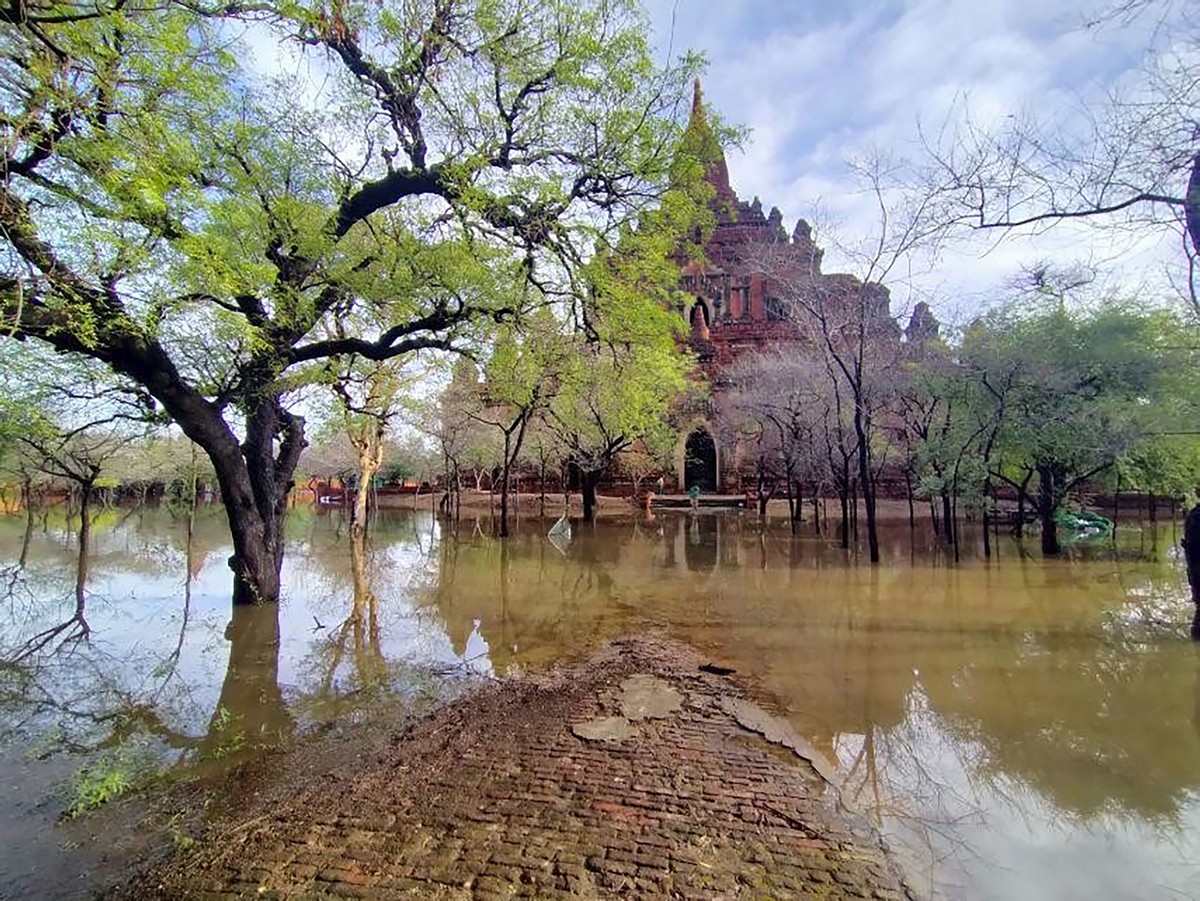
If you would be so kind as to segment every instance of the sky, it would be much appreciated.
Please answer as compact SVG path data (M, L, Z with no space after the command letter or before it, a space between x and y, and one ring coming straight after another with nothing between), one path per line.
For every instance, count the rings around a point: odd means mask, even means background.
M812 0L648 0L658 58L689 48L701 51L709 61L702 80L705 99L722 120L749 130L743 146L726 152L733 187L744 200L758 195L765 209L778 205L789 230L800 216L816 225L818 242L827 245L827 270L838 269L837 241L853 243L877 233L877 207L852 177L847 161L881 151L899 162L921 157L920 134L951 127L968 108L973 120L986 126L1029 110L1048 118L1070 117L1084 104L1098 102L1108 88L1133 78L1153 38L1153 15L1088 29L1086 22L1106 6L1094 0L889 0L882 2ZM1178 238L1153 236L1139 242L1080 226L1057 228L1039 238L958 243L934 261L921 260L903 285L893 285L894 309L924 299L949 320L966 321L978 308L1010 294L1022 267L1040 260L1100 262L1107 283L1162 290L1166 262L1178 259Z

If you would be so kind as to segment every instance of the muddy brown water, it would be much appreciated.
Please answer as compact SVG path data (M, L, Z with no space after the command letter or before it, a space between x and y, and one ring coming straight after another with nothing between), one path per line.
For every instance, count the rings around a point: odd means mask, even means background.
M0 897L78 897L121 876L125 841L118 813L57 825L83 766L110 767L139 776L160 771L209 774L293 737L401 709L419 711L471 679L553 664L621 634L652 627L693 644L740 677L840 768L844 796L888 834L918 887L939 897L967 899L1200 898L1200 648L1187 640L1190 609L1173 526L1123 525L1115 541L1076 546L1065 560L1042 561L1034 544L1000 540L990 561L971 546L958 564L926 534L896 523L883 536L884 565L874 569L824 539L746 514L706 512L611 518L576 528L569 543L546 539L550 521L522 520L507 542L491 537L486 523L465 519L453 530L421 512L384 511L363 556L354 554L340 512L300 507L290 517L285 597L278 609L230 611L225 524L217 509L188 518L163 508L101 511L93 528L85 592L86 638L74 621L77 550L72 523L53 510L27 535L23 516L0 517L0 657L0 699ZM65 623L43 648L31 652L30 640Z

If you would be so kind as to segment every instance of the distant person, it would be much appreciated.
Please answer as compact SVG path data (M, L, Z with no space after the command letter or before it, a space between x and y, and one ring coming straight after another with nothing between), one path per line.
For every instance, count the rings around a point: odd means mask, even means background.
M700 489L698 485L693 485L687 491L691 507L694 511L698 509L698 499L700 495Z
M655 494L660 496L664 494L665 488L665 484L664 477L660 475L655 485Z

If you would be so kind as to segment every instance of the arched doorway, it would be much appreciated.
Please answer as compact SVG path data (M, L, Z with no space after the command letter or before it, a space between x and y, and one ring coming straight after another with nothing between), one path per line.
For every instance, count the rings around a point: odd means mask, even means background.
M690 318L691 333L694 340L709 340L710 336L709 328L710 322L710 315L707 305L701 300L697 300L691 311Z
M703 491L715 491L717 487L717 455L715 441L706 429L698 428L689 435L685 446L684 469L684 489L697 486Z

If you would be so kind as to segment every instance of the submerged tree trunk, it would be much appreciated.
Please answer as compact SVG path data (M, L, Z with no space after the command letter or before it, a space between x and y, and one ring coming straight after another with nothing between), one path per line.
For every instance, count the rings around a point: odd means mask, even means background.
M954 544L953 504L951 494L947 487L943 486L940 490L941 508L941 516L942 536L948 544Z
M872 472L870 443L871 419L869 411L864 411L861 404L857 404L855 415L855 425L858 442L858 460L859 478L864 505L869 556L870 563L875 564L880 562L880 555L876 513L875 489Z
M509 536L508 517L510 483L511 433L504 431L504 462L501 475L501 488L499 537L505 537Z
M1029 498L1028 487L1035 470L1028 470L1018 488L1017 522L1014 528L1014 536L1019 539L1024 537L1024 530L1026 515L1026 503Z
M86 600L86 587L89 571L89 554L91 523L90 510L90 502L92 491L92 481L86 481L80 485L81 495L81 503L80 512L81 518L78 536L78 551L75 587L76 608L75 617L85 624L84 615Z
M596 489L601 473L580 470L583 507L583 521L588 522L594 521L594 512L596 504Z
M1045 556L1056 556L1061 554L1061 545L1058 538L1054 515L1057 510L1055 475L1051 467L1041 467L1038 471L1039 478L1038 495L1038 510L1041 526L1041 549Z
M764 468L760 465L758 469L756 490L757 494L757 510L760 518L764 518L767 513L767 509L770 498L773 491L773 486L769 489L766 483L766 479Z
M914 493L912 481L912 473L911 469L905 468L906 495L910 532L915 532L915 516Z
M200 441L216 468L233 540L234 553L229 562L234 572L233 603L237 605L279 601L280 575L284 553L283 530L287 496L304 441L302 419L283 410L276 396L261 401L247 419L245 440L240 448L231 440L210 448ZM273 450L277 439L281 441L278 454Z
M21 493L26 515L26 525L24 530L18 564L18 569L23 570L27 564L32 535L34 530L35 522L31 485L28 476L23 481L21 487Z
M503 429L504 443L504 459L501 474L501 498L499 535L506 538L509 534L508 516L512 469L522 448L525 433L531 411L523 410L518 418L515 430L511 427Z
M991 499L991 485L989 480L985 479L982 492L983 502L982 522L983 540L983 545L985 560L991 557L991 545L989 528L991 523L990 503Z
M961 553L959 537L959 526L957 514L957 488L953 493L953 500L951 508L951 519L952 525L951 532L955 563L961 562Z
M839 488L839 497L841 508L841 521L839 531L840 547L847 550L850 546L850 509L849 486L843 488Z
M851 529L856 542L859 535L858 523L859 511L859 501L856 482L851 479L849 493L849 502Z
M139 345L112 365L115 370L146 386L188 438L201 447L212 462L231 531L233 554L228 562L234 574L233 597L234 605L278 601L283 553L283 522L287 497L301 452L304 446L304 419L285 410L274 386L277 365L265 359L250 368L253 378L241 386L241 411L245 420L245 439L240 445L219 407L185 384L171 360L155 346Z

